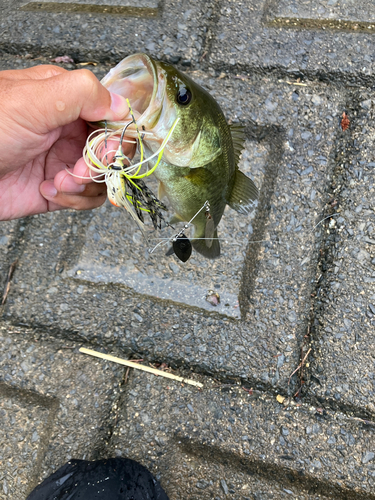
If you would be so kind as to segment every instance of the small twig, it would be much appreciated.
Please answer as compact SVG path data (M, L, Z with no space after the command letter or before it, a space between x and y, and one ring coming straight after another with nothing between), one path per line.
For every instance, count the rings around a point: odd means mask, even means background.
M243 387L241 388L245 391L250 395L253 395L253 388L250 389Z
M84 348L80 348L79 351L86 354L106 360L114 362L128 367L133 368L167 378L168 378L202 388L203 384L190 379L186 379L182 377L174 375L173 374L142 365L138 365L138 364L131 361L126 360L110 355L99 352L89 349Z
M290 376L289 379L288 384L289 386L292 377L303 365L307 357L312 349L313 348L309 348L309 349L301 362L298 366L293 372Z
M320 224L326 220L335 216L341 215L342 214L337 212L327 216L318 222L314 227L312 231L314 231Z
M10 266L9 270L3 295L1 305L4 305L5 303L10 289L11 281L14 271L18 262L18 259L16 259Z
M125 375L124 384L126 384L127 383L130 370L130 369L131 368L127 367Z
M202 61L206 56L208 52L206 51L205 50L199 60L199 62L203 62Z
M84 62L78 63L75 65L83 67L88 65L97 66L98 64L97 62L91 61L86 61L88 62Z
M303 83L297 82L293 82L287 81L285 82L291 85L302 86L307 87L308 85Z
M282 80L277 80L281 83L285 82L286 83L290 85L302 86L306 87L309 85L307 84L296 81Z
M349 417L350 420L352 420L360 422L363 424L374 427L375 426L375 422L373 421L367 420L357 417Z

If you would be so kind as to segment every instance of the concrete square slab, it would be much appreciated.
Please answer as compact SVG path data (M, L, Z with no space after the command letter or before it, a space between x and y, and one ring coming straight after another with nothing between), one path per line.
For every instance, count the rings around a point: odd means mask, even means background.
M131 229L126 230L126 215L105 207L91 213L54 213L32 218L26 234L27 244L14 279L5 314L9 320L51 328L57 336L94 341L123 353L168 362L174 366L187 365L197 370L223 377L240 377L262 387L279 387L287 393L289 377L299 363L300 349L310 318L311 294L314 288L316 266L319 255L321 226L315 227L324 216L333 161L335 136L340 130L337 118L341 113L342 95L317 84L291 85L289 81L271 82L268 78L238 79L217 78L198 72L191 75L211 90L223 107L229 120L245 123L248 141L242 167L255 170L261 193L254 219L241 219L228 211L228 226L219 227L219 234L234 236L236 247L222 243L226 255L215 263L195 260L186 269L172 258L168 261L145 259L146 247L140 245ZM160 298L137 283L137 273L143 274L150 281L153 275L178 290L182 283L191 282L199 288L193 305L172 300L173 290ZM200 292L220 284L219 293L237 295L241 317L210 309ZM223 301L224 307L236 311L234 299L230 296ZM133 274L133 284L125 280Z
M249 237L253 232L252 222L255 216L255 202L253 212L249 217L243 217L227 206L220 225L219 236L222 249L222 257L214 261L210 261L194 251L191 259L186 263L179 261L177 257L168 258L165 254L171 246L171 239L184 225L175 223L175 232L170 228L154 232L151 220L145 220L148 233L148 241L143 238L141 233L134 229L134 221L122 210L114 210L109 202L97 212L91 220L87 230L87 236L78 261L74 267L66 271L66 276L79 280L101 283L122 284L139 294L174 303L178 306L190 306L217 314L237 318L241 317L239 302L241 282L241 272L245 259L245 250L249 243ZM248 141L240 169L262 187L269 151L269 146ZM219 294L220 303L215 307L206 300L211 290ZM157 194L157 180L147 182L152 191ZM194 232L191 227L184 233L190 238ZM173 214L169 206L169 213L166 220ZM168 205L167 200L162 200Z

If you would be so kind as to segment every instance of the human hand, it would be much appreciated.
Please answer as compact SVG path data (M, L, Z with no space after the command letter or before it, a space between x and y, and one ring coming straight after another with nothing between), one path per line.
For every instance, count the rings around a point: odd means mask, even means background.
M21 70L0 71L0 95L2 95L0 113L0 220L8 220L64 208L91 209L100 206L106 199L106 185L93 183L81 154L89 132L86 121L111 120L121 120L128 112L128 107L124 98L110 92L102 86L95 76L88 70L69 71L56 66L47 65ZM84 177L84 179L71 176L66 170L67 168L76 175Z

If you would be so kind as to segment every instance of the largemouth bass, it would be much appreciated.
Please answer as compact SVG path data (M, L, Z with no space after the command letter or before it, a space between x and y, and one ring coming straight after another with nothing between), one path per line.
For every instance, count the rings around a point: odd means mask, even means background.
M145 54L136 54L126 58L110 71L102 80L102 84L111 91L128 98L137 117L137 124L140 130L151 131L153 136L143 138L143 144L149 153L154 153L160 146L178 117L178 122L164 150L163 157L154 174L159 182L158 198L167 197L175 214L169 223L180 221L189 222L208 200L210 210L201 210L191 223L195 226L192 244L196 251L210 259L218 257L220 253L220 244L216 231L227 204L240 213L247 215L259 193L252 180L239 171L238 163L244 140L244 127L228 124L220 107L213 97L190 78L169 64L157 61ZM108 122L108 127L114 129L123 128L126 122Z

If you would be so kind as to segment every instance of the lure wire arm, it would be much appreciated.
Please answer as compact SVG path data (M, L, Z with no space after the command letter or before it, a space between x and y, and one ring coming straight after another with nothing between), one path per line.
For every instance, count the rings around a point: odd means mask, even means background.
M169 242L172 243L177 241L180 237L184 235L184 231L190 226L193 221L204 209L209 212L210 208L210 204L208 200L204 203L204 204L192 218L189 222L187 222L179 232L170 238L166 238L161 241L151 249L147 250L151 254L160 246ZM174 229L173 226L168 223L166 223L167 227L172 227L170 228Z

